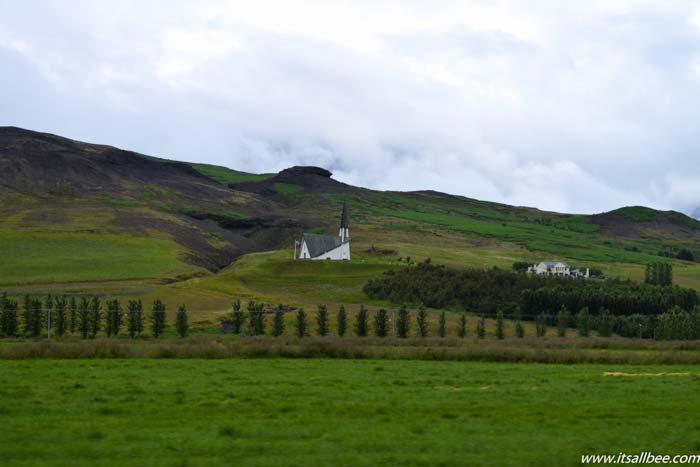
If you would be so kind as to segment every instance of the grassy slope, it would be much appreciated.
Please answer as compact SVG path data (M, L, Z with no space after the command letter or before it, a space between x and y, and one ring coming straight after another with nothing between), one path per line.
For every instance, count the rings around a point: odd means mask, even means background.
M365 303L361 285L385 270L403 266L396 259L408 256L419 261L429 257L435 262L454 266L509 267L514 261L567 260L575 266L601 267L607 275L642 279L645 262L660 260L654 253L677 240L650 235L623 239L602 234L589 216L563 215L431 193L361 192L355 196L331 194L315 195L304 193L301 186L277 183L274 188L289 201L287 216L306 214L320 219L316 231L335 232L341 200L347 200L350 206L353 262L304 263L291 261L292 250L250 254L214 276L182 261L187 251L166 234L153 230L137 232L112 225L112 212L145 214L179 222L168 213L188 210L187 201L163 190L147 189L139 199L74 200L70 208L45 206L45 202L14 194L3 194L5 209L0 209L0 252L5 260L0 266L0 286L16 293L81 292L145 298L165 297L171 309L183 302L204 319L227 310L233 298L262 300L266 302L313 306L323 302L333 306L343 303ZM210 165L192 164L199 171L223 183L267 179L269 174L257 176ZM700 289L700 264L674 261L676 283ZM228 215L235 217L250 216L246 194L235 193ZM642 208L623 208L616 213L638 220L649 220L654 211ZM387 256L374 256L364 252L372 246L395 251ZM162 279L203 274L198 278L166 285Z
M0 448L3 465L154 465L429 465L580 465L580 454L652 451L667 454L697 452L695 395L698 377L695 367L674 366L566 365L399 361L318 360L112 360L46 361L0 361L0 419L4 428ZM608 370L632 373L687 373L680 376L632 377L603 376Z

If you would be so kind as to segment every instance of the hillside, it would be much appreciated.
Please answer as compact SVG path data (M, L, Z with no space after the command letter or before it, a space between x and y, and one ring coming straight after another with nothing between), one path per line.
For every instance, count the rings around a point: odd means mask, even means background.
M700 288L700 265L668 258L684 248L700 256L700 222L677 212L663 212L641 207L630 207L592 216L552 213L524 207L514 207L430 191L410 192L381 192L337 182L328 170L314 167L293 167L276 174L252 174L205 164L176 162L114 148L11 127L0 128L0 286L13 292L88 291L148 297L167 293L175 300L195 301L200 309L214 312L225 309L234 295L275 301L316 302L320 300L362 302L361 287L367 279L404 264L397 258L432 259L437 262L458 266L510 267L513 261L568 260L574 265L600 268L608 275L641 278L645 262L674 260L677 282ZM349 203L354 260L347 264L314 264L290 261L292 239L304 231L336 232L341 201Z

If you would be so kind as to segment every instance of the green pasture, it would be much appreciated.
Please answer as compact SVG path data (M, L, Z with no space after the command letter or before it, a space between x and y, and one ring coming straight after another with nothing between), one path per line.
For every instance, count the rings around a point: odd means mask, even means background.
M582 454L652 451L657 454L700 453L700 434L696 396L700 382L697 366L659 366L520 364L503 363L301 359L205 360L128 360L48 360L0 361L0 425L0 458L4 466L102 465L197 466L346 465L351 466L404 465L533 465L552 466L579 465Z

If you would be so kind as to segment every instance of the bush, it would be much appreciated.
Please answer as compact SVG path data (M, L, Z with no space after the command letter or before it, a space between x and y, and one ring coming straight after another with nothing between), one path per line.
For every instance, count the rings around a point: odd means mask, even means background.
M421 305L419 308L416 321L417 329L417 337L426 337L428 333L427 330L428 325L427 320L427 312L424 306Z
M375 335L378 337L386 337L388 333L388 320L387 313L386 309L381 308L377 313L375 317Z

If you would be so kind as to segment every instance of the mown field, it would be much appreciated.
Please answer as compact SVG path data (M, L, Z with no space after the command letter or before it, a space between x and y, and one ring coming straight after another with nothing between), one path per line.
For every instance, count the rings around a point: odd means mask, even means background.
M696 366L557 365L459 362L300 359L226 360L56 360L0 361L0 426L0 458L6 466L83 465L189 465L288 465L579 465L581 454L651 451L655 453L700 453L700 435L696 398L700 377Z

